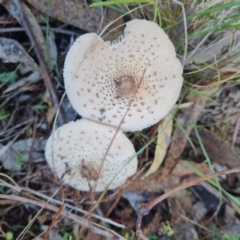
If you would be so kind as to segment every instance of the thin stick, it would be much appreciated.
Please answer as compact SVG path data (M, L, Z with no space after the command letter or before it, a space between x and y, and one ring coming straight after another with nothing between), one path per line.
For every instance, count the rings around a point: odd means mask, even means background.
M27 34L31 41L33 45L33 47L37 57L40 64L40 68L39 71L43 77L46 89L49 90L54 106L57 111L58 108L59 112L59 120L63 125L65 122L64 116L63 114L60 106L59 105L59 101L54 87L48 72L46 64L44 58L43 54L40 50L38 46L37 41L30 24L26 16L24 9L20 0L15 0L16 5L21 14L23 27L25 28Z
M47 240L51 230L54 226L56 222L59 218L61 214L65 207L64 205L61 205L59 209L55 215L54 215L50 224L48 227L47 231L45 232L42 238L42 240Z
M224 174L229 174L237 172L240 172L240 167L221 171L210 174L203 177L200 177L193 180L188 183L181 185L170 191L160 196L149 202L140 204L139 209L139 213L136 224L136 232L138 236L142 238L143 232L142 234L141 225L143 216L148 214L154 206L168 197L174 194L175 193L187 188L194 186L202 182L213 178L218 177Z

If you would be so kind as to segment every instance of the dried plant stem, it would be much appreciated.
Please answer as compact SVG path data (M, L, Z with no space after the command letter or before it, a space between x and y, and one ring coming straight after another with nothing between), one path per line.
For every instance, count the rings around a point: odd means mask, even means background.
M21 196L10 195L0 194L0 199L9 199L22 202L24 203L28 203L47 209L56 213L60 212L60 215L68 218L88 228L91 228L95 234L96 234L111 238L115 238L123 240L124 238L113 231L112 230L106 231L102 229L101 230L101 226L95 223L89 221L83 218L77 216L73 214L67 212L63 210L62 211L58 211L61 209L59 208L47 203L43 203L38 201L33 200L29 198L19 197Z
M221 171L210 174L203 177L200 177L193 180L185 184L181 185L170 191L164 194L149 202L140 204L139 208L139 212L136 224L136 232L138 237L142 239L145 239L145 237L144 237L141 229L141 225L143 216L148 214L154 206L165 199L173 194L182 190L196 185L207 180L218 177L225 174L229 174L233 173L240 172L240 167L236 167L236 168Z
M51 230L55 224L57 220L58 220L61 215L61 214L65 207L64 205L61 205L59 209L53 217L51 222L50 225L49 225L47 230L44 234L42 238L42 240L47 240Z
M62 125L65 123L64 115L63 114L60 107L58 98L53 84L50 76L47 69L47 65L46 63L42 52L38 46L36 37L26 16L24 9L20 0L15 0L15 3L22 17L22 24L26 31L26 32L30 39L33 45L33 47L37 57L40 64L40 67L39 71L43 77L46 88L50 93L55 109L59 111L59 120Z
M12 189L13 191L28 195L30 198L34 198L37 199L36 196L39 197L40 197L48 202L50 202L53 204L61 206L62 205L62 201L55 199L52 197L48 197L47 195L43 194L40 192L32 190L32 189L20 187L12 178L5 174L0 173L0 176L7 178L12 184L9 183L0 178L0 185ZM125 226L119 223L115 222L110 219L105 218L95 214L91 213L91 216L106 223L106 224L110 224L116 227L121 228L125 228ZM84 210L80 208L69 204L65 202L64 205L64 206L73 211L73 210L86 216L90 215L89 214L89 212Z

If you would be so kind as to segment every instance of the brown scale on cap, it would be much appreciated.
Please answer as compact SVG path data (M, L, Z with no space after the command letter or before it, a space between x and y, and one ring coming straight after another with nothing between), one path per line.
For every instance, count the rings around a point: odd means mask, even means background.
M164 31L155 23L144 20L133 20L126 23L123 39L112 45L103 41L100 37L93 33L82 35L73 45L70 49L67 55L64 68L64 78L66 90L69 99L75 110L83 117L118 127L128 108L128 112L121 127L122 131L132 131L141 130L154 124L167 115L175 104L179 96L183 81L182 74L183 69L181 64L177 57L173 45ZM98 110L105 109L105 112Z
M99 174L97 170L90 164L86 164L85 166L84 162L81 167L81 171L80 172L83 178L86 178L87 180L91 180L95 181L98 180L99 176Z
M137 90L137 85L134 79L131 75L122 75L118 78L114 79L115 87L115 89L117 96L115 97L120 98L124 98L125 96L127 97L132 94Z

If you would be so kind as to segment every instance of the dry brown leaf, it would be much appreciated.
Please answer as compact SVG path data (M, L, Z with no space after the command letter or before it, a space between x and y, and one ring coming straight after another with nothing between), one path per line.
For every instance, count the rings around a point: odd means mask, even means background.
M53 105L50 95L49 91L45 91L45 92L42 97L42 100L47 103L49 107L52 107Z
M179 200L180 194L178 198L174 197L172 197L168 198L171 209L172 216L171 216L173 224L174 235L176 239L181 240L188 240L199 239L198 236L197 232L195 229L194 225L188 221L184 220L186 219L181 218L181 214L185 215L185 210ZM179 192L182 194L186 193L186 191L187 190ZM187 201L188 199L190 202L189 196L185 195L184 197L187 197ZM182 201L182 203L185 199L181 199Z
M48 216L45 214L41 214L43 215L39 215L37 218L38 222L41 224L42 224L48 220Z
M86 1L80 0L73 1L59 0L27 0L30 4L40 11L45 14L48 13L51 17L63 22L74 26L89 32L99 32L104 29L104 27L112 21L116 20L121 14L113 10L108 8L105 13L103 9L99 8L90 8L86 3ZM123 22L122 18L119 22L114 25L115 27L121 25ZM102 19L103 13L105 17Z
M209 167L205 165L207 164L186 163L183 161L179 161L176 166L172 173L167 178L158 171L144 179L138 179L134 180L127 186L125 190L131 192L157 192L161 190L163 190L166 192L171 190L178 186L196 178L197 178L197 175L191 171L189 165L194 168L201 172L206 174L209 170Z
M233 152L230 147L229 147L222 141L209 131L208 130L203 128L199 128L198 131L201 139L207 152L210 159L214 162L227 167L232 168L238 167L240 163L240 156ZM193 132L191 136L193 140L197 142L197 138L195 134ZM240 180L240 173L236 173L236 174Z
M47 123L50 124L51 124L53 120L56 113L56 111L55 107L51 106L53 107L49 107L47 113Z
M53 120L56 113L56 108L53 106L52 99L51 99L49 91L46 91L42 97L42 100L48 104L47 119L48 126L50 124L51 124Z
M203 110L206 103L206 99L201 98L197 96L194 105L186 108L179 109L177 116L177 120L176 124L180 126L179 127L177 126L174 130L169 150L166 157L161 173L165 178L169 178L168 177L175 167L181 156L185 148L187 141L188 141L187 136L189 136L192 130L193 126L193 122L197 120L202 111Z
M171 137L173 125L173 121L171 115L169 115L165 117L163 122L160 126L159 124L158 133L156 148L153 162L146 174L143 176L146 177L155 172L156 172L162 163L164 159L171 140Z

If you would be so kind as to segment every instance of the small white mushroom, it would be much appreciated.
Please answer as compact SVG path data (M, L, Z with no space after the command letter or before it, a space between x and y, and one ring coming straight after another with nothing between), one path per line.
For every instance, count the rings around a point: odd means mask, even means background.
M109 42L105 42L98 36L94 33L85 34L79 37L70 49L67 55L64 68L64 78L66 91L71 103L76 111L83 117L104 123L113 126L118 126L129 107L129 110L121 127L122 131L130 131L141 130L154 124L167 115L176 102L179 96L183 81L182 75L183 67L178 59L173 45L166 34L156 23L145 20L132 20L126 24L123 39L115 44L110 45Z
M105 158L104 157L109 146L114 136L116 129L86 120L79 120L77 121L66 124L54 131L47 141L45 152L45 156L48 163L58 178L62 179L63 183L83 191L95 190L96 191L103 191L105 188L112 189L116 188L123 184L126 180L136 172L137 168L137 163L136 153L132 144L124 134L119 130Z

